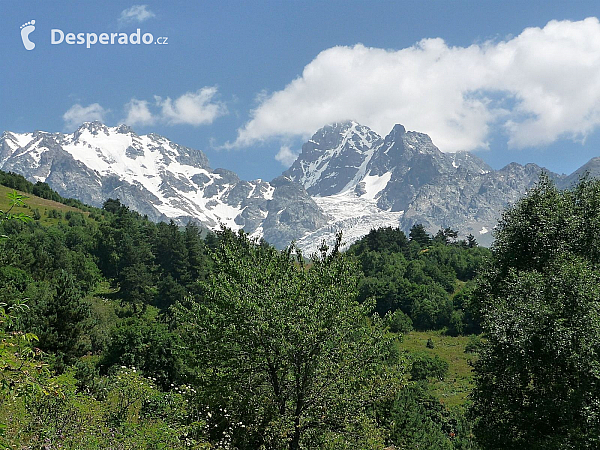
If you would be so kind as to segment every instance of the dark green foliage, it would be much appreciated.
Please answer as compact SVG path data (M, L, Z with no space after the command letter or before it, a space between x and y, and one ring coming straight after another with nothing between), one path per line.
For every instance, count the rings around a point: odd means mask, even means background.
M0 185L1 185L23 192L28 193L32 193L33 188L33 184L26 180L22 175L10 172L0 171Z
M91 208L89 207L78 200L72 199L66 199L61 196L50 188L48 184L43 182L37 182L34 184L25 179L22 175L10 172L5 172L0 170L0 185L2 185L25 193L32 194L45 199L51 200L70 206L76 207L86 211Z
M105 210L110 212L110 218L100 226L96 252L101 270L106 277L115 280L119 287L118 295L123 304L129 305L136 311L142 311L148 304L154 304L163 309L182 299L187 293L197 289L196 281L204 279L211 268L211 263L206 254L206 246L196 225L188 224L183 231L173 222L154 224L143 218L137 213L122 205L119 200L108 200L104 204Z
M163 310L178 302L182 302L189 291L184 286L179 283L169 274L162 279L158 281L156 297L155 298L154 305Z
M465 348L465 353L476 353L480 351L483 345L483 341L481 339L479 335L473 335L469 337L469 341Z
M473 281L469 281L463 286L461 290L454 295L453 300L453 306L454 310L451 316L447 332L450 335L454 336L461 335L476 334L481 332L479 321L479 312L477 309L478 305L474 293L477 284Z
M173 383L179 384L181 377L181 365L174 350L178 345L176 335L169 331L167 325L151 317L134 317L127 318L120 322L112 332L110 342L102 357L100 364L105 372L115 365L117 369L121 366L133 367L142 371L145 376L153 378L163 389L169 389Z
M102 209L113 214L117 214L122 211L120 209L125 208L125 206L121 204L120 200L118 199L107 199L104 203Z
M38 181L32 188L30 192L34 195L46 199L52 200L58 202L64 201L64 199L57 193L51 189L47 183Z
M407 333L413 330L413 325L412 321L409 316L405 314L401 309L396 310L385 315L385 321L390 330L395 333Z
M85 353L86 349L82 343L82 337L87 330L86 326L90 313L89 305L84 301L72 275L63 270L57 273L52 282L30 283L24 292L29 299L29 313L24 319L24 326L35 333L39 339L39 348L54 355L55 359L53 365L56 370L61 371L68 365L74 362L75 358Z
M356 254L360 254L366 251L383 252L390 252L395 253L399 252L408 253L409 242L404 233L399 228L385 227L387 228L373 229L355 245L354 251Z
M453 242L457 239L458 235L457 231L447 227L447 228L439 230L436 234L433 240L442 244L447 245Z
M382 404L377 412L383 426L388 430L390 443L397 449L473 450L477 448L474 444L471 435L471 426L459 410L450 411L437 399L430 393L425 382L413 382L403 389L392 399Z
M365 276L359 283L359 301L365 301L373 297L376 301L375 312L382 316L399 309L409 316L416 330L440 329L447 326L451 334L475 333L478 328L477 315L471 312L471 304L463 298L457 305L453 303L452 297L457 287L458 281L468 281L474 278L485 257L489 254L489 250L474 246L470 248L464 241L455 242L456 232L450 229L442 230L437 234L442 238L431 239L422 226L416 225L411 229L411 241L409 242L401 230L389 228L374 230L351 246L348 252L358 257ZM421 244L428 246L422 249Z
M400 353L394 342L414 327L425 329L456 325L458 331L467 329L471 289L459 282L471 278L486 251L458 242L433 242L429 236L426 247L393 228L372 231L347 254L340 253L338 244L308 263L292 248L280 253L264 242L251 242L246 235L225 230L202 237L200 229L192 223L181 229L176 223L154 224L116 200L106 200L103 210L88 208L84 212L49 210L52 219L33 222L2 221L2 233L9 237L0 242L0 304L17 305L28 297L27 313L11 319L11 329L35 331L40 339L38 345L46 376L35 380L47 392L0 407L0 422L10 416L13 441L23 447L28 445L77 448L176 448L192 448L209 448L268 449L381 449L390 444L402 448L471 448L464 419L448 410L427 391L427 385L446 376L447 363L424 354L411 356ZM15 184L51 199L58 198L45 184L30 185L17 177L7 176ZM18 424L12 419L27 411ZM385 316L366 316L374 310ZM367 275L362 275L354 255Z
M475 432L483 447L493 449L599 448L600 444L600 379L598 372L600 360L600 278L598 271L600 260L600 182L585 180L572 191L559 191L546 177L542 177L536 187L523 199L505 213L499 225L491 263L481 278L475 297L480 307L487 340L483 345L476 366L476 388L473 394L473 415L477 418Z
M422 248L426 248L430 245L432 240L430 236L427 232L425 228L422 224L415 224L410 230L409 236L411 242L415 242L419 244Z
M475 238L472 234L470 234L467 236L467 240L466 244L468 248L473 248L478 246L478 244Z
M185 277L184 281L188 283L193 283L199 280L203 280L212 270L212 262L207 253L208 248L216 249L216 243L212 246L207 242L202 239L200 229L194 223L190 222L185 227L183 235L183 244L187 254L187 263L188 271ZM211 232L206 240L215 235Z

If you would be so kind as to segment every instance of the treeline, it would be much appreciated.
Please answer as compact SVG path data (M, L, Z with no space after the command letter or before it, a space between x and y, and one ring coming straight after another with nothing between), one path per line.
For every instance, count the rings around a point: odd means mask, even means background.
M47 183L39 181L33 183L29 181L24 177L22 175L11 172L7 172L0 170L0 185L8 187L28 194L32 194L41 198L50 200L69 206L75 207L84 211L88 211L92 208L77 199L68 198L64 198L55 191L51 189Z

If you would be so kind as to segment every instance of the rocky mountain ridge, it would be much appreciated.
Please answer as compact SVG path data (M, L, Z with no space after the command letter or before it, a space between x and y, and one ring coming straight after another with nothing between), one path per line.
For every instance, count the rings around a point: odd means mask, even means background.
M283 174L303 185L323 211L334 218L326 229L344 229L351 240L367 233L370 223L380 226L399 226L406 232L416 223L423 223L431 233L446 227L457 229L462 237L472 233L482 244L489 245L492 239L491 232L502 210L506 205L515 201L534 185L543 169L535 164L520 165L513 162L497 172L476 156L467 152L445 153L440 151L426 134L406 130L402 125L396 125L387 136L381 137L369 129L355 122L328 125L319 131L302 147L302 151L294 164ZM322 229L300 239L302 244L317 241L316 236L327 237L329 233ZM545 171L559 183L566 177Z
M226 169L211 169L205 154L201 151L182 146L156 134L138 135L128 126L109 127L99 122L86 122L72 134L42 132L20 133L4 132L0 137L0 169L20 173L33 181L45 181L63 196L76 198L98 207L108 198L118 198L125 204L155 220L174 219L182 223L192 219L214 230L222 224L235 229L241 228L280 247L287 245L294 239L306 253L314 252L322 239L330 240L341 229L348 244L379 226L399 226L407 232L414 223L423 223L432 233L440 228L451 227L458 230L461 236L472 234L484 245L491 243L491 232L503 208L523 195L537 180L543 169L535 164L521 165L514 163L495 171L478 157L466 152L442 153L426 134L406 130L397 124L385 138L354 121L327 125L319 130L303 145L301 153L289 169L270 182L261 180L245 181ZM576 171L571 177L550 173L561 187L579 175ZM594 171L600 163L592 161L588 163Z

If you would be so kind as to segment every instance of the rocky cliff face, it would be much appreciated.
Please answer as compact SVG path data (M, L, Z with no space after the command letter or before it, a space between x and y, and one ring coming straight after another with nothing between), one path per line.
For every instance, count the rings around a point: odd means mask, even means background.
M416 223L423 223L432 234L440 228L451 227L458 230L461 236L472 234L483 244L490 245L492 238L491 232L503 208L516 200L534 185L543 169L533 164L524 166L514 163L496 171L475 155L466 152L442 153L426 134L406 130L402 125L396 125L384 139L371 130L354 122L323 127L305 144L299 157L285 174L305 187L321 208L334 219L325 227L302 238L301 242L315 249L316 236L330 238L337 228L343 229L350 240L357 238L369 231L371 226L399 226L407 232ZM563 176L549 174L558 182L562 182Z
M214 230L222 224L235 229L240 228L281 248L295 239L306 254L315 251L322 239L332 239L338 230L342 230L348 244L380 226L398 226L407 232L414 223L423 223L432 234L440 228L450 227L459 231L461 237L472 233L482 245L491 243L493 229L504 207L515 201L534 185L543 169L535 164L521 165L514 163L495 171L479 158L466 152L442 153L426 134L406 130L397 124L385 138L366 127L351 121L324 126L303 146L301 154L290 168L271 182L259 180L245 181L226 169L211 169L203 152L182 146L156 134L138 135L127 126L108 127L98 122L85 123L73 134L37 132L20 134L5 132L0 137L0 168L22 174L33 181L45 181L63 196L76 198L98 207L108 198L118 198L125 204L154 220L173 218L182 223L192 219ZM600 159L596 158L569 177L550 173L560 187L572 184L586 169L593 175L600 175Z

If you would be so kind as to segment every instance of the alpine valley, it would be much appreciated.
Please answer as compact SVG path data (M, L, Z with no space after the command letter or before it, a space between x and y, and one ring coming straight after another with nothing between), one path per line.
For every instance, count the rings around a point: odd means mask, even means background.
M467 152L442 153L426 134L406 130L397 124L385 138L363 125L351 121L323 126L305 144L293 165L280 176L269 182L261 180L245 181L229 170L211 168L203 151L182 146L156 134L138 135L128 126L109 127L99 122L86 122L71 134L37 131L29 133L4 132L0 138L0 169L21 174L30 180L46 182L62 196L76 198L91 205L101 206L107 198L118 198L124 204L156 221L172 219L181 224L193 220L210 229L217 229L221 224L234 229L242 228L253 236L260 237L280 248L295 240L305 254L314 252L323 239L330 240L341 229L348 245L375 228L386 226L399 227L406 232L416 223L422 223L432 234L441 228L450 227L458 231L460 236L474 235L480 244L489 245L492 240L492 230L505 206L517 200L534 184L544 169L534 164L521 165L514 162L496 171L479 158ZM586 170L600 173L600 163L594 159L569 176L547 172L561 188L570 185Z

